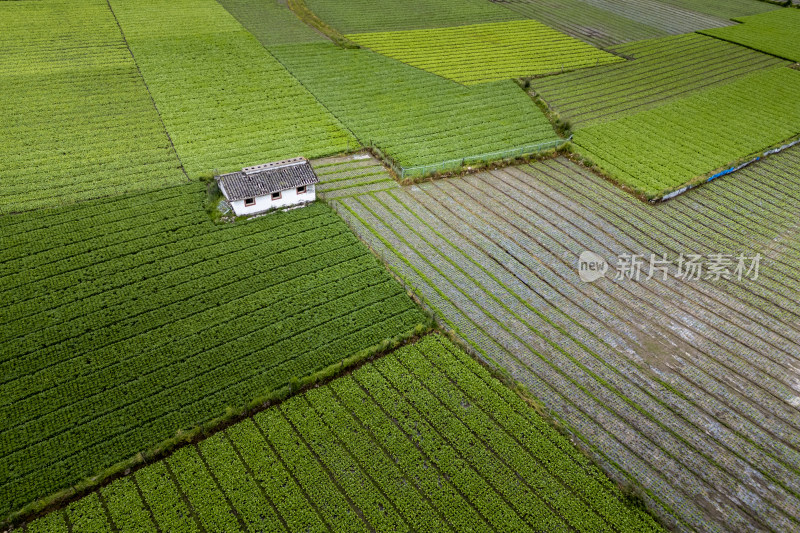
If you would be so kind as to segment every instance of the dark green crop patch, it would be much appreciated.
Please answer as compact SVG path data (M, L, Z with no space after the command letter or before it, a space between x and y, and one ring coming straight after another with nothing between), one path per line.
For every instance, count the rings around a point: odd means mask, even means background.
M5 517L29 503L71 485L189 430L247 406L254 398L265 397L331 367L341 368L340 361L375 347L385 348L385 339L411 335L429 320L336 214L322 204L233 224L214 225L202 208L204 185L199 183L150 193L91 202L70 208L0 218L3 249L0 253L0 370L0 468L0 515Z

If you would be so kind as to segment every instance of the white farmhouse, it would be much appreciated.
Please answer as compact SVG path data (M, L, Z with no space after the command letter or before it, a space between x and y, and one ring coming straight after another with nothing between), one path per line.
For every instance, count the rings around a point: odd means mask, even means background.
M216 177L220 190L231 206L237 216L260 213L268 210L313 202L316 198L315 187L319 180L309 162L304 158L295 158L246 168L241 171L222 175Z

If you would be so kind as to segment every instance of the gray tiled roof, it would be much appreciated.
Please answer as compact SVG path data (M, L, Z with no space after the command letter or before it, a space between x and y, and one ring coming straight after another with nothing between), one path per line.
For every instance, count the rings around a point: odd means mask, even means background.
M242 171L222 175L215 178L221 183L228 201L234 201L261 196L293 188L315 184L320 182L308 161L301 158L283 161L247 168Z

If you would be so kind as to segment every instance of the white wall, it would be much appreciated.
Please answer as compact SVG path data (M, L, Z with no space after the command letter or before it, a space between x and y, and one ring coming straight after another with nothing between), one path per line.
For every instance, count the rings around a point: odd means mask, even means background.
M298 195L295 188L283 191L279 200L272 200L270 196L261 196L255 198L255 205L245 207L245 201L241 200L230 202L234 211L237 216L254 214L277 208L281 208L308 202L314 201L316 197L314 185L308 185L306 193Z

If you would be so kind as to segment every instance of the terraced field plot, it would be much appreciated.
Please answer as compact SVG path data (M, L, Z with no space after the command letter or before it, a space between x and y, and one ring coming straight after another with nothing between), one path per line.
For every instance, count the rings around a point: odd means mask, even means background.
M612 122L594 125L578 130L572 139L578 151L589 158L612 177L635 192L649 199L659 198L688 184L702 181L713 172L730 166L738 160L757 154L800 133L800 109L795 96L800 93L800 72L786 67L751 74L728 84L712 88Z
M625 62L532 80L532 89L547 102L550 107L571 122L573 129L621 118L715 86L726 84L753 72L785 66L788 62L739 46L696 34L689 34L611 47L610 51L631 59Z
M327 158L313 161L313 167L320 181L316 188L317 194L322 198L329 200L342 197L399 188L398 184L385 169L380 162L370 155L363 154Z
M587 4L603 10L655 28L670 34L688 33L696 30L733 25L731 21L724 18L715 17L689 9L685 9L674 4L664 2L660 0L638 0L634 2L630 2L615 0L581 0Z
M757 0L727 0L723 3L716 0L659 0L662 4L666 4L685 9L707 14L724 19L730 19L772 11L780 9L778 5Z
M173 437L179 428L188 429L225 415L227 407L242 408L257 398L285 392L292 382L376 346L393 337L409 335L428 319L335 214L320 204L235 225L214 226L200 206L205 187L199 183L146 194L85 203L72 208L0 218L1 251L0 360L0 516L8 513Z
M536 21L530 20L410 31L354 34L346 36L352 41L399 61L466 85L571 70L623 61L619 58L590 46Z
M0 2L0 117L0 145L2 149L0 168L0 214L62 204L129 191L148 190L187 182L157 112L106 2L86 0L80 3L45 0L38 2Z
M542 22L564 33L599 47L607 47L631 41L650 39L666 36L667 32L632 20L588 4L580 0L510 0L503 3L504 7L519 14Z
M265 46L293 43L322 42L327 41L326 37L303 22L282 2L278 0L216 0Z
M271 47L270 51L312 92L317 99L351 130L362 143L375 145L402 167L430 164L557 139L555 132L540 110L513 81L492 82L468 88L370 51L342 49L332 44L307 44Z
M501 5L519 14L540 21L569 35L604 48L623 43L649 39L732 25L730 18L780 9L776 6L754 0L739 0L720 2L713 0L638 0L634 2L611 0L506 0Z
M306 5L321 19L343 33L352 33L403 30L456 26L490 22L500 22L521 19L522 17L495 4L484 0L408 0L401 2L387 2L379 0L352 0L345 2L337 0L306 0Z
M32 523L26 531L67 531L68 523L82 531L134 527L138 530L191 531L397 531L534 531L601 530L644 533L661 531L650 516L628 504L613 484L514 394L443 337L434 334L363 367L352 374L284 402L199 443L117 481L58 512Z
M352 135L324 108L221 6L213 0L151 0L146 3L135 0L112 0L111 4L181 158L191 177L235 170L258 163L301 155L311 158L342 152L357 145Z
M336 209L449 326L486 359L504 367L535 394L615 478L642 486L651 507L680 530L725 531L796 531L800 517L797 391L798 373L795 356L800 352L800 306L796 284L800 239L797 224L800 202L800 149L794 148L715 183L656 207L641 203L564 159L338 200ZM764 254L758 281L678 280L674 266L665 280L658 274L648 281L602 279L592 284L580 282L577 270L578 255L588 249L618 265L618 254L669 254Z
M742 23L725 29L718 29L702 32L708 35L729 41L796 62L800 62L800 11L793 9L784 9L764 14L735 19Z

